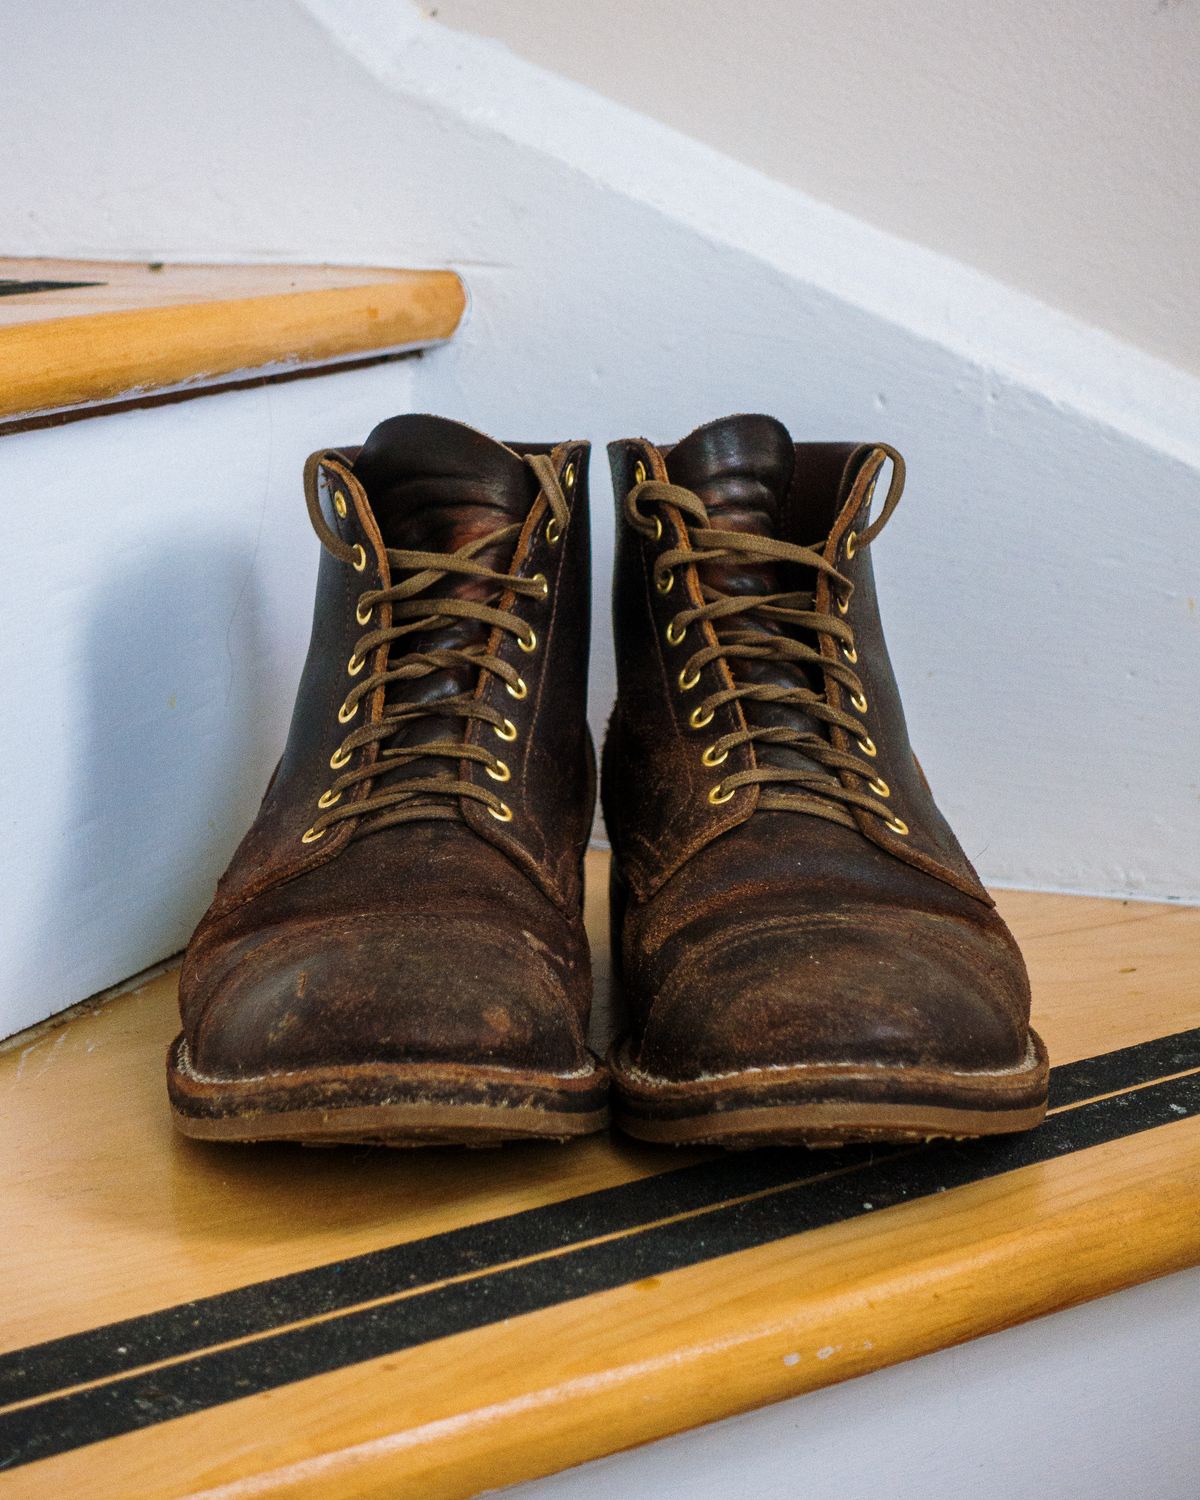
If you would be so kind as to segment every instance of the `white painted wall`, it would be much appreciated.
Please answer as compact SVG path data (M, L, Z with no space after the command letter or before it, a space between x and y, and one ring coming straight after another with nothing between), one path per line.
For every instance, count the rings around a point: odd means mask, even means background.
M911 492L877 549L887 623L917 749L963 842L991 881L1200 900L1200 766L1194 720L1200 673L1200 382L999 286L970 269L889 236L485 43L430 23L406 0L114 0L102 8L45 0L6 18L6 44L29 65L10 72L0 103L6 253L456 265L470 282L474 313L459 339L398 376L393 367L0 440L10 507L36 494L36 510L9 531L20 595L5 602L4 679L8 704L38 707L5 716L0 811L8 895L0 932L10 993L0 1030L26 1023L177 948L252 807L283 732L312 577L296 476L303 453L409 405L460 417L505 437L676 436L727 410L773 410L803 437L880 437L909 455ZM592 703L599 730L613 690L605 619L612 530L602 460L595 466L597 647ZM219 666L233 617L255 623L268 671L234 630L232 675ZM145 636L129 622L121 580L146 593ZM226 478L239 465L264 512L246 512ZM199 716L187 734L169 728L170 694ZM192 546L208 559L203 589L185 571ZM154 665L121 675L140 644ZM80 850L88 859L87 891L75 891Z
M725 1500L732 1494L751 1500L1008 1500L1194 1500L1200 1453L1200 1344L1196 1339L1200 1270L1193 1270L887 1370L603 1459L546 1479L495 1492L510 1500Z
M1200 235L1200 104L1200 7L1185 0L921 0L751 0L603 0L427 0L423 8L443 23L499 38L535 63L578 81L827 203L969 265L1193 371L1200 372L1200 298L1196 294Z

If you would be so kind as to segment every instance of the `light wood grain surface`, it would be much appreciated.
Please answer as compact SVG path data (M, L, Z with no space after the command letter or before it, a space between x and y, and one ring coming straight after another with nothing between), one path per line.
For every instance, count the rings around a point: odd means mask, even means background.
M535 1475L899 1361L1200 1260L1200 1118L1194 1117L660 1275L640 1276L632 1247L628 1283L314 1376L13 1469L2 1482L12 1496L124 1496L459 1497ZM12 1043L0 1057L1 1262L8 1292L0 1348L10 1350L203 1296L705 1161L709 1157L602 1138L573 1146L400 1153L202 1146L172 1134L162 1080L162 1054L177 1025L170 972L96 1009ZM998 903L1020 938L1034 976L1036 1021L1057 1065L1200 1025L1200 910L1001 892ZM590 920L603 989L603 855L589 857ZM832 1159L796 1152L796 1177L821 1176Z
M166 390L211 384L241 376L298 369L426 345L451 337L466 307L464 286L452 272L351 267L165 265L37 260L0 260L0 280L38 288L0 295L0 420L138 397ZM45 282L95 283L45 288Z

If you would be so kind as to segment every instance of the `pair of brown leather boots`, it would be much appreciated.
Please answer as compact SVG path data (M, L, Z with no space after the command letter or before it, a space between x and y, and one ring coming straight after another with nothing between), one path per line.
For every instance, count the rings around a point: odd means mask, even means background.
M602 798L612 854L612 946L623 1019L606 1066L587 1047L592 975L582 915L582 863L592 825L596 770L585 714L591 591L586 442L503 445L449 420L412 414L381 423L361 449L316 453L305 470L309 511L322 545L311 644L284 753L262 805L187 950L179 995L184 1029L169 1055L170 1098L181 1130L208 1139L410 1144L577 1137L605 1126L611 1090L617 1124L644 1141L740 1145L980 1135L1031 1127L1045 1112L1048 1061L1029 1023L1029 987L1020 952L936 806L911 750L879 620L870 553L903 488L903 460L886 445L798 444L769 416L736 416L704 426L670 449L637 438L611 445L618 531L614 594L618 697L603 753ZM888 494L872 520L875 481L891 462Z

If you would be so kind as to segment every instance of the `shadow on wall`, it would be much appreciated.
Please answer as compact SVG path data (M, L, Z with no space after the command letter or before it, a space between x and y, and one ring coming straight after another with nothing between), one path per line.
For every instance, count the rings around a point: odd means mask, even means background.
M245 551L225 540L157 542L114 571L81 609L84 646L74 664L73 762L63 783L70 793L60 821L64 836L47 870L38 932L27 935L31 955L44 944L64 945L74 993L88 993L147 967L182 947L212 895L215 881L258 806L284 727L256 713L256 678L264 643L258 596Z

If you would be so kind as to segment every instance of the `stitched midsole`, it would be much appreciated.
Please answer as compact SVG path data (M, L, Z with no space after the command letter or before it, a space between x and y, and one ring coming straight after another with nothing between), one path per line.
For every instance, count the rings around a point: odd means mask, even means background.
M1005 1079L1018 1080L1028 1075L1036 1075L1047 1067L1042 1052L1031 1033L1025 1057L1018 1065L1005 1069L955 1070L881 1062L865 1062L852 1064L823 1062L757 1065L721 1072L705 1072L687 1080L669 1079L649 1073L623 1060L624 1046L614 1047L608 1060L617 1079L662 1091L690 1092L700 1085L723 1082L752 1084L759 1081L777 1083L822 1079L830 1083L862 1081L879 1082L885 1077L899 1082L936 1084L960 1081L967 1084Z

